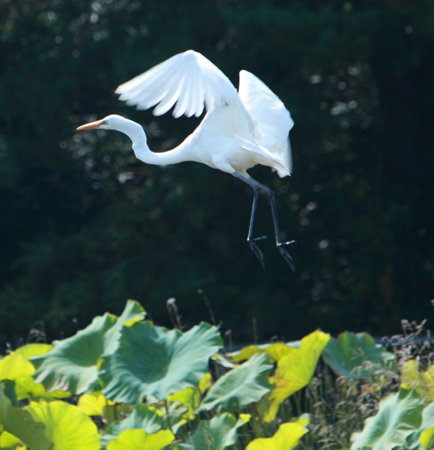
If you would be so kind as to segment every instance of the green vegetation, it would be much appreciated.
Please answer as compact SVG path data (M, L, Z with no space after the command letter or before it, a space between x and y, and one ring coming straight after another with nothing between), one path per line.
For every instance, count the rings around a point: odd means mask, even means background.
M275 335L284 340L296 339L318 328L331 333L366 331L375 336L398 333L402 316L420 321L430 315L434 269L434 197L432 140L434 99L434 3L424 0L299 1L265 0L182 0L43 0L0 0L0 343L16 345L29 333L45 332L50 340L73 335L77 322L81 329L106 310L121 314L121 298L137 298L152 311L155 323L168 326L164 302L175 295L191 326L208 317L199 288L212 301L217 321L224 319L224 332L231 330L235 342L268 341ZM291 250L298 270L292 275L269 239L262 243L267 268L263 271L245 242L252 196L250 189L231 177L193 163L164 168L147 166L135 159L126 137L112 133L76 133L75 128L82 123L117 112L145 125L151 148L160 152L179 142L199 123L193 119L173 119L169 114L159 118L123 105L113 93L119 84L188 47L203 53L237 84L240 68L254 72L284 100L296 123L291 135L294 157L294 176L281 180L266 169L255 169L252 175L276 190L282 237L299 242ZM260 198L256 234L272 236L272 224L266 199Z
M127 449L221 450L229 447L235 450L289 450L293 449L368 450L422 450L434 448L434 393L432 379L432 352L429 344L423 342L422 327L415 328L406 336L395 336L388 351L366 334L343 333L337 340L318 330L295 342L276 342L258 346L252 345L233 352L223 350L223 340L217 327L204 323L183 332L177 328L170 330L152 324L139 302L128 301L121 316L107 314L95 318L91 324L71 337L51 344L28 344L10 353L0 361L0 449L25 450L66 449L72 450Z

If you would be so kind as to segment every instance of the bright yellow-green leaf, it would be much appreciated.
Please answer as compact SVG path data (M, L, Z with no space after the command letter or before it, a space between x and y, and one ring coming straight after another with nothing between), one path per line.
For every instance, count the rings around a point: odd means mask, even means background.
M144 450L142 449L151 450L159 450L167 446L173 442L174 436L170 430L162 430L155 434L148 434L144 429L130 429L122 432L117 439L111 440L107 446L107 450Z
M0 360L0 381L6 379L15 381L20 378L31 375L35 370L32 364L23 357L15 352L13 352Z
M194 411L199 407L201 400L201 396L199 392L195 389L191 387L188 387L182 391L178 391L170 395L166 398L171 402L178 402L189 409L187 413L188 419L193 420L195 416Z
M50 344L46 344L32 343L34 344L30 344L20 347L13 352L22 355L25 359L29 359L31 357L33 357L40 356L47 353L51 350L53 346Z
M417 390L426 404L434 400L434 366L430 366L428 370L424 372L420 372L419 367L419 363L415 360L408 360L403 366L401 370L401 384L404 388Z
M200 405L202 399L201 395L211 386L212 382L212 377L209 372L203 376L200 381L197 389L190 387L188 387L182 391L178 391L168 396L168 400L172 402L179 402L184 406L188 408L187 416L189 420L193 420L195 416L195 412Z
M106 399L104 395L99 391L88 394L84 394L80 397L78 402L78 406L86 415L91 416L103 416L104 407L107 405L113 405L112 401Z
M1 360L0 361L0 380L7 379L15 381L15 390L18 400L29 398L35 399L40 397L49 398L65 398L71 396L68 392L59 390L47 393L43 385L35 383L31 375L35 372L34 366L28 361L24 355L33 356L31 353L48 350L45 348L26 348L26 347L22 347L23 350L18 350L8 355Z
M422 416L422 423L419 429L421 431L420 438L420 442L423 448L429 449L433 448L432 444L432 439L434 435L434 403L432 403L423 409Z
M15 436L11 434L6 431L3 431L0 435L0 448L3 449L14 448L20 443L20 439L19 439Z
M249 443L246 450L292 450L298 445L301 438L308 431L306 427L308 423L308 419L300 419L297 421L280 425L278 430L272 438L258 438Z
M199 383L199 387L198 385L199 391L203 394L212 384L212 377L210 373L208 372L202 377Z
M235 362L239 362L250 359L255 353L260 353L267 352L267 353L273 361L278 361L282 357L287 355L297 349L289 345L283 343L277 342L277 343L261 345L252 345L245 347L240 351L229 354Z
M15 382L15 390L18 401L26 398L53 397L65 398L70 396L70 394L63 391L58 391L51 393L47 393L42 385L36 384L31 376L35 370L33 365L22 355L28 353L25 351L22 352L16 351L0 360L0 380L8 379Z
M429 444L431 440L434 435L434 426L423 431L420 436L420 440L421 444L424 448L428 448Z
M100 450L100 436L96 426L92 420L81 410L77 407L68 403L59 401L54 401L49 403L43 402L38 403L32 402L29 406L25 408L31 415L35 421L45 424L45 435L48 440L52 442L51 450Z
M322 352L330 338L328 334L322 332L318 330L302 339L301 346L280 359L274 376L271 381L275 385L269 397L270 405L264 419L267 422L274 420L280 404L291 395L309 384L312 378L319 358Z
M275 361L279 361L282 357L287 355L291 353L296 350L296 348L286 345L287 344L276 342L278 343L273 343L271 346L266 349L266 351L271 358Z
M241 413L239 416L239 421L240 419L243 425L249 422L251 418L251 415L249 414L245 414Z
M45 436L45 429L44 424L38 422L24 409L13 406L10 399L6 394L9 389L6 383L0 383L0 421L4 430L20 439L24 443L29 446L32 450L50 450L50 443Z

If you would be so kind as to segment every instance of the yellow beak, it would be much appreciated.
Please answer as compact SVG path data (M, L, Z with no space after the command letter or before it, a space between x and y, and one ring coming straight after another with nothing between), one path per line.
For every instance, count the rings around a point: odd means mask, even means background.
M99 120L94 122L88 123L80 126L75 130L80 130L78 131L85 130L99 128L101 125L103 121L104 120Z

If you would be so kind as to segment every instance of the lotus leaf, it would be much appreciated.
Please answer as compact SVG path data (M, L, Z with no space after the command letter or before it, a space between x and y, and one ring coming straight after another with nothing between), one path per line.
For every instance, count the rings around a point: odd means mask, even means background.
M393 354L387 351L380 345L375 343L375 340L367 333L355 333L344 332L336 339L331 339L324 351L323 357L327 364L331 366L337 374L356 379L371 377L380 369L384 372L386 370L394 370L396 366L395 358Z
M194 327L186 333L182 333L178 330L168 330L162 327L156 327L150 322L138 322L129 327L123 327L119 349L112 355L104 360L101 366L101 379L104 386L103 393L106 397L116 402L122 402L132 404L141 403L144 396L148 396L148 401L159 401L167 399L168 395L190 386L195 388L208 370L208 360L223 344L217 328L204 323Z
M223 375L211 388L201 406L201 410L210 410L219 405L222 410L231 411L235 411L242 407L260 400L271 388L268 378L269 373L273 366L269 362L269 356L265 353L257 353L251 357L248 361Z
M414 390L405 389L401 387L398 393L390 395L380 401L378 413L373 417L366 419L364 428L362 432L353 434L351 438L352 443L351 450L357 450L367 446L372 447L372 450L391 450L404 445L407 438L420 427L422 420L422 414L423 404L420 395Z
M90 325L72 337L61 341L54 341L52 350L48 354L30 359L37 369L34 377L37 383L43 383L47 390L61 389L68 390L74 394L80 394L89 390L99 390L97 365L99 359L117 347L121 328L123 324L136 320L141 320L145 314L143 308L136 302L129 300L123 313L119 318L107 313L103 316L96 316Z

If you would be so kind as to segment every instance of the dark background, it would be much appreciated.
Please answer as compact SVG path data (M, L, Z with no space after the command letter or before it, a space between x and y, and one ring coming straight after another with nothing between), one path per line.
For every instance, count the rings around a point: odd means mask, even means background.
M186 327L210 318L201 288L213 306L217 322L223 321L222 331L232 330L233 340L246 342L273 338L297 339L319 327L328 332L366 331L378 336L399 332L401 318L419 321L432 315L434 264L434 222L433 207L434 5L433 1L247 0L231 1L129 0L0 0L0 342L25 342L32 327L46 332L48 340L67 336L88 324L93 316L108 311L119 314L128 298L139 300L158 324L170 325L165 301L175 296ZM191 162L165 168L138 163L125 136L114 132L75 132L78 125L116 112L144 124L152 150L167 150L182 141L198 124L200 120L165 116L157 118L121 104L113 92L117 86L172 55L191 48L204 54L238 85L238 71L243 68L256 74L285 102L296 123L291 135L294 161L293 177L281 179L262 166L251 170L252 175L275 190L283 238L299 241L290 249L298 269L293 274L273 246L273 239L260 243L267 260L263 270L245 241L252 198L252 190L233 177ZM267 197L260 198L256 234L274 235Z

